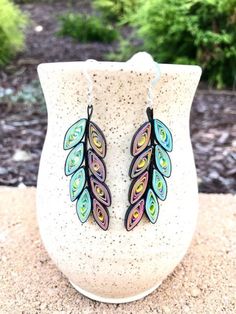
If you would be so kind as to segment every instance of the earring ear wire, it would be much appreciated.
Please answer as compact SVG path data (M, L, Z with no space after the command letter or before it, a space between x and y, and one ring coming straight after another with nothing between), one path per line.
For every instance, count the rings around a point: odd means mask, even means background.
M93 101L93 81L91 77L88 72L89 68L89 64L91 64L97 61L93 59L87 59L85 62L84 74L88 84L87 85L87 96L88 106L90 106L91 108Z
M159 64L153 60L153 62L155 66L155 77L151 80L148 88L147 99L147 107L149 107L153 108L153 90L156 86L158 81L159 81L161 74L161 72Z

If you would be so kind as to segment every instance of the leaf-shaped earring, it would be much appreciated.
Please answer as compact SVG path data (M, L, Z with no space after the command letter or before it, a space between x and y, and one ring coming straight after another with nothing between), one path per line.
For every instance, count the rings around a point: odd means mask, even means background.
M153 110L148 106L147 111L148 121L143 124L136 132L133 137L131 144L131 153L134 158L131 164L129 172L131 179L133 179L129 191L129 198L130 206L127 211L125 217L125 226L128 231L132 230L141 220L145 211L150 222L154 224L157 220L159 213L159 204L158 199L165 201L167 194L167 184L164 177L170 177L172 168L170 158L167 152L171 152L173 148L173 142L171 132L164 123L157 119L153 119Z
M91 120L93 110L93 106L89 105L87 110L88 112L88 119L81 119L71 126L66 133L64 140L64 149L67 150L72 149L66 158L65 167L65 173L67 176L71 176L69 187L71 202L77 200L76 205L76 210L79 218L82 223L86 222L92 210L94 218L97 223L103 230L107 230L109 225L109 215L107 207L111 205L111 194L109 188L105 183L106 175L106 168L103 159L106 155L106 150L107 150L105 137L100 128L93 122ZM87 147L89 143L90 148Z

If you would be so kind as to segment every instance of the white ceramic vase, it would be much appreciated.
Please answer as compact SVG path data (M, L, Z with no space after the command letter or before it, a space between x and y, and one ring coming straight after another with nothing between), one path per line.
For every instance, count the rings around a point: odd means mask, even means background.
M37 214L42 240L51 258L78 291L92 299L115 303L128 302L142 298L157 288L183 258L190 244L196 224L198 205L198 195L196 174L189 132L189 115L192 102L201 74L201 69L197 66L175 65L160 64L161 73L160 78L153 92L154 116L164 122L173 134L173 150L170 154L172 162L172 176L167 180L168 186L167 200L160 202L160 211L157 223L152 225L145 216L136 228L127 232L124 226L125 213L129 205L128 192L131 181L127 175L132 158L130 151L130 145L134 132L147 120L146 111L147 89L152 78L157 74L145 54L139 54L133 62L120 63L112 62L91 62L88 68L88 62L49 63L39 65L38 72L48 109L48 129L41 157L37 189ZM105 160L107 171L106 183L110 188L112 196L112 204L109 208L110 218L109 230L104 231L95 223L92 215L86 223L82 224L76 214L75 203L70 202L69 189L70 178L64 175L64 164L68 152L63 149L63 141L67 129L78 120L87 117L87 96L88 80L84 74L85 68L93 83L93 100L94 110L92 119L104 132L107 142L107 154Z

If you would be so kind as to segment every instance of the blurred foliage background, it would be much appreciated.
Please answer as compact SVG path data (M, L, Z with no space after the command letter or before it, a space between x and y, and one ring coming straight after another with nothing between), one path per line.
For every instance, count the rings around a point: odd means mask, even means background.
M58 17L59 28L58 36L69 36L80 42L101 42L110 43L116 40L118 44L116 51L106 55L107 59L122 61L127 60L135 51L144 50L152 54L158 62L184 64L199 64L203 69L203 79L211 86L218 88L234 88L236 83L236 0L123 0L119 1L111 0L93 0L92 5L92 13L73 12L70 8L73 1L67 1L68 11ZM26 16L9 0L0 0L0 66L4 66L16 53L24 47L24 31L27 21ZM15 0L16 4L37 2L37 0Z
M190 64L199 64L203 69L203 79L207 80L209 84L221 88L228 86L233 86L235 79L236 39L236 0L193 0L189 1L177 0L139 0L135 1L124 1L124 7L118 9L125 14L121 16L119 11L116 17L122 25L124 23L133 27L134 31L131 37L142 39L142 48L152 54L157 61L167 63ZM122 48L118 56L127 58L127 54L133 53L134 48L139 48L126 43ZM107 16L109 12L109 8L102 5L103 1L96 0L97 4Z
M118 31L114 28L112 24L103 23L101 17L94 15L83 14L77 13L68 13L59 17L60 27L60 31L57 33L62 36L69 36L83 43L91 42L96 41L100 42L109 43L113 41L118 38Z
M0 66L2 67L9 62L11 58L15 56L17 52L21 51L24 47L24 43L25 39L24 30L27 23L27 17L22 13L18 7L8 0L0 0Z
M47 114L43 95L37 75L37 64L44 62L76 61L89 59L123 61L129 59L135 52L144 50L152 54L155 60L162 63L193 64L201 65L203 71L200 86L194 100L191 112L190 129L198 176L199 191L210 193L235 193L236 161L236 32L236 0L66 0L0 0L0 162L0 185L36 185L39 160L47 126Z

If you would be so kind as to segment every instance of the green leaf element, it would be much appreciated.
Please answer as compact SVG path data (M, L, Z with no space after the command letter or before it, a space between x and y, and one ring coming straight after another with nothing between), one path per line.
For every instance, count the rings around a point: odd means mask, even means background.
M83 161L84 157L84 143L80 143L75 147L74 147L68 155L65 164L65 173L67 176L70 175L76 171L81 165Z
M70 127L66 133L64 141L64 149L66 150L71 148L78 144L83 138L85 133L87 119L81 119Z
M172 135L169 129L168 128L164 123L157 119L154 120L154 124L155 136L157 141L166 151L171 152L173 148L173 142Z
M159 206L158 201L152 189L149 189L147 195L145 205L145 210L148 217L150 221L150 222L154 224L157 220L159 212Z
M169 155L162 149L160 145L156 145L155 148L155 159L156 165L159 171L166 177L170 177L171 173L171 167L172 169L171 162Z
M85 171L84 167L82 167L72 175L70 182L70 195L71 201L74 201L79 195L82 191L85 185Z
M163 201L166 199L167 193L167 185L165 180L163 176L155 169L153 171L153 176L152 181L153 189L157 196Z
M82 193L77 202L76 207L77 214L79 218L82 223L86 222L90 214L92 205L91 200L91 198L89 192L87 188L85 188Z

